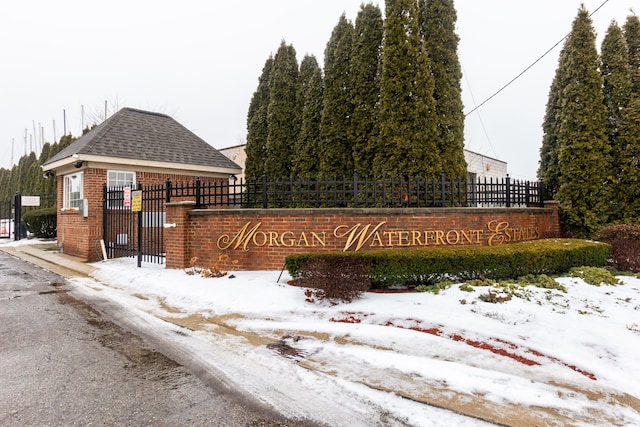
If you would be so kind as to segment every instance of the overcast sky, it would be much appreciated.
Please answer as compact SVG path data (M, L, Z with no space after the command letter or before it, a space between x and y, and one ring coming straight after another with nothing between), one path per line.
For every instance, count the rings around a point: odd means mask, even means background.
M27 151L39 150L42 133L48 142L57 139L63 134L65 110L67 131L79 136L82 127L103 120L106 100L108 116L121 107L132 107L169 114L217 149L245 143L247 109L265 61L283 39L295 47L299 62L306 53L314 54L322 64L324 48L342 12L354 22L363 0L242 0L232 1L190 0L182 2L162 0L114 0L98 2L91 0L23 0L4 3L0 21L0 151L0 167L11 167L12 149L14 163L25 153L25 128ZM464 74L462 83L465 112L472 110L526 68L569 32L581 2L592 12L606 0L540 0L532 2L508 0L457 0L459 52ZM465 148L508 162L509 173L516 178L535 179L538 163L542 122L550 84L557 65L561 44L508 88L467 117L465 125ZM599 45L612 18L622 26L633 5L640 14L638 0L609 0L593 17ZM383 9L384 1L372 1Z

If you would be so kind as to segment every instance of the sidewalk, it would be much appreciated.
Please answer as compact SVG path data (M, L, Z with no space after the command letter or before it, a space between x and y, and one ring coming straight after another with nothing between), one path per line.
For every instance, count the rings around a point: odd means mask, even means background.
M8 243L14 241L8 241L5 244L3 240L0 244L0 251L4 252L15 257L31 263L67 278L89 276L95 269L83 260L79 258L64 254L59 252L54 242L46 243L14 245Z

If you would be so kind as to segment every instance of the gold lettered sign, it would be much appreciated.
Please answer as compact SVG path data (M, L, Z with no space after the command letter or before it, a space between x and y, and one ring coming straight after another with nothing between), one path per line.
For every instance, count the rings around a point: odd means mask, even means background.
M373 224L338 225L332 232L307 230L298 232L290 231L263 230L261 221L255 224L248 222L235 233L221 234L217 240L217 247L222 250L233 249L249 250L250 246L261 247L325 247L332 236L341 242L342 251L357 251L368 248L418 247L441 246L487 245L494 246L512 242L534 240L542 237L538 227L512 227L508 221L490 220L484 229L463 228L459 229L385 229L386 221Z
M138 212L142 211L142 191L140 190L136 190L131 192L131 208L132 212Z

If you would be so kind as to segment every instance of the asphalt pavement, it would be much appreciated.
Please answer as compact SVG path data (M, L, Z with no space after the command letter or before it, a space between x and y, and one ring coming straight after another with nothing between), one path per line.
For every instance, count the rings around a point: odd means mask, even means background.
M182 364L180 358L172 358L172 344L123 326L122 321L128 314L123 309L104 301L86 301L78 298L65 278L87 276L93 268L81 260L58 252L53 242L31 245L9 245L0 243L0 379L0 425L15 426L39 425L60 426L87 425L134 426L142 425L175 426L189 425L262 426L292 426L315 425L307 422L288 420L269 408L220 381L210 372L194 372L190 364Z
M67 278L76 277L89 276L94 269L83 260L79 258L59 252L56 243L43 241L42 243L36 244L10 245L8 240L2 240L0 243L0 251L1 251L55 273Z

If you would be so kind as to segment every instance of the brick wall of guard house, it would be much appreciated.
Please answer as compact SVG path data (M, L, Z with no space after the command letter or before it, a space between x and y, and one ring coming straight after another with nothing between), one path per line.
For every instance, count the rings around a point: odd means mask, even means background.
M57 176L57 237L58 247L65 253L92 262L98 261L101 251L99 242L102 238L103 228L103 187L106 183L107 177L107 169L87 168L77 170L72 173L83 172L83 197L88 200L88 218L80 217L77 209L63 210L63 203L64 175ZM193 181L196 176L143 171L134 171L136 175L136 182L145 185L157 185L165 183L168 177L172 182ZM115 166L111 170L124 170ZM203 180L213 179L209 178Z
M427 208L405 209L259 209L193 210L193 203L172 203L167 206L167 223L172 227L165 230L166 268L186 268L192 257L197 257L200 265L207 266L222 254L228 255L230 260L236 260L238 264L228 269L239 270L281 270L286 255L319 251L343 251L346 239L333 237L336 227L372 224L370 231L381 222L385 222L380 231L392 232L384 235L385 247L406 246L411 243L424 247L436 247L446 243L447 235L443 233L436 238L435 231L451 232L448 241L455 244L457 235L464 244L473 246L488 245L488 238L492 233L487 229L490 222L508 224L514 237L507 239L512 242L561 236L556 202L550 202L543 208ZM259 246L249 242L246 249L242 246L235 248L235 243L225 250L219 248L218 241L229 243L248 222L247 231L260 223L256 240ZM470 233L471 243L452 230L483 230L482 235ZM325 246L315 244L313 233L326 233ZM390 233L409 230L420 231L417 241L411 233ZM426 246L423 231L429 231L430 241ZM366 244L360 250L380 249ZM499 236L491 242L499 243ZM340 232L348 230L343 227Z

